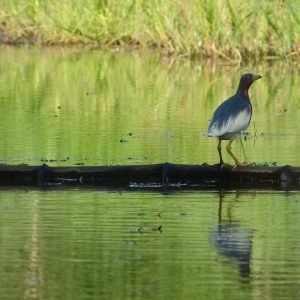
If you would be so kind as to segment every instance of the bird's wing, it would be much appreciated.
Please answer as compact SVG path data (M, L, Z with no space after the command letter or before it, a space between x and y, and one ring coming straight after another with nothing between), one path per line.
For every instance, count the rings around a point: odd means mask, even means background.
M209 126L208 132L208 136L221 136L227 133L232 133L239 132L247 128L250 122L251 118L251 105L242 107L238 105L236 101L226 101L220 105L215 112L212 120Z

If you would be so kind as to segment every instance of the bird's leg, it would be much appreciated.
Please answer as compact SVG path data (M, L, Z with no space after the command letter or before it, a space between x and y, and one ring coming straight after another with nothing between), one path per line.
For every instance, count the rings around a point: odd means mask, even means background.
M247 159L244 147L241 135L240 136L240 141L243 154L245 162L247 161Z
M235 162L236 166L243 166L243 164L239 162L239 161L236 157L232 152L231 149L231 145L233 141L233 139L231 140L230 141L226 147L226 149L229 154Z
M223 140L219 139L218 146L218 151L220 160L220 164L221 168L223 167L224 163L222 156L221 149L221 141Z

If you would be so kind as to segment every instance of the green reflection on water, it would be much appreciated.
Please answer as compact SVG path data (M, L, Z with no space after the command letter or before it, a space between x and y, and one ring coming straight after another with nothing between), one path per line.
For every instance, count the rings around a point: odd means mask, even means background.
M4 299L72 299L106 299L242 299L298 299L300 282L299 201L299 194L253 194L231 192L223 195L222 209L220 222L220 196L218 192L198 193L200 192L170 194L136 193L125 192L119 193L111 193L92 191L1 191L0 196L0 258L0 292ZM238 255L231 255L232 252L247 253L250 272L246 274L240 271L245 269ZM226 247L216 240L220 224L223 228L223 241L230 240ZM157 226L162 226L162 231L156 230Z
M92 191L20 191L0 192L0 294L7 299L50 299L134 299L224 299L299 298L300 271L299 242L299 194L287 196L281 194L226 194L220 207L220 193L182 193L166 195L147 193L108 193ZM215 140L204 137L211 116L218 103L231 95L236 88L238 79L243 70L239 67L211 66L179 61L173 62L148 54L114 55L97 51L89 52L70 50L1 47L0 60L0 162L40 164L43 160L53 159L52 165L70 165L81 163L89 165L154 163L167 161L175 163L213 163L218 161ZM244 144L249 161L299 165L299 134L297 130L300 111L299 73L293 67L286 65L271 65L263 64L252 69L264 77L251 88L256 134L255 138L253 122L249 127L250 137ZM236 142L235 151L241 156L241 147Z
M19 163L40 164L42 160L53 160L52 165L72 165L76 163L83 163L87 165L156 163L168 161L175 163L217 163L218 159L215 140L204 136L210 119L214 110L220 102L233 94L237 87L238 79L244 68L224 66L208 66L186 61L171 61L149 54L122 54L116 55L98 51L86 51L27 48L10 48L2 47L0 59L0 113L1 117L0 130L0 161L8 163ZM252 87L250 92L254 110L252 122L249 128L249 138L244 144L248 161L260 163L273 162L296 165L300 164L298 152L300 144L297 127L300 116L300 77L296 68L286 64L263 64L250 69L256 73L260 74L264 77ZM242 161L244 159L240 145L235 143L234 150ZM232 163L229 157L225 155L226 161Z

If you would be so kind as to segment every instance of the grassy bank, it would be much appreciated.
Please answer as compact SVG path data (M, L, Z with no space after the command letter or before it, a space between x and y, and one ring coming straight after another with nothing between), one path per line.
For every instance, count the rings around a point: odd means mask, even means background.
M80 43L117 49L125 47L153 47L158 48L165 53L190 56L220 57L230 60L249 59L274 56L295 58L300 56L300 2L292 0L282 1L267 0L263 1L221 0L121 0L71 0L67 1L27 0L2 0L0 11L0 42L5 43L34 43L51 45L55 44L68 45Z

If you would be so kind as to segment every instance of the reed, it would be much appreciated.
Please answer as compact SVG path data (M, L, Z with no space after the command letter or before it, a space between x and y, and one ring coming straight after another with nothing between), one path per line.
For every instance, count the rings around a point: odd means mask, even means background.
M85 44L105 48L112 48L117 51L123 48L146 48L153 47L159 49L162 53L195 57L220 57L228 61L236 60L272 57L297 58L300 54L300 4L293 0L281 1L268 0L264 1L220 0L153 0L149 1L141 0L80 0L58 1L34 0L21 1L17 0L2 0L0 14L0 42L13 44L24 43L30 43L52 45L62 45Z

